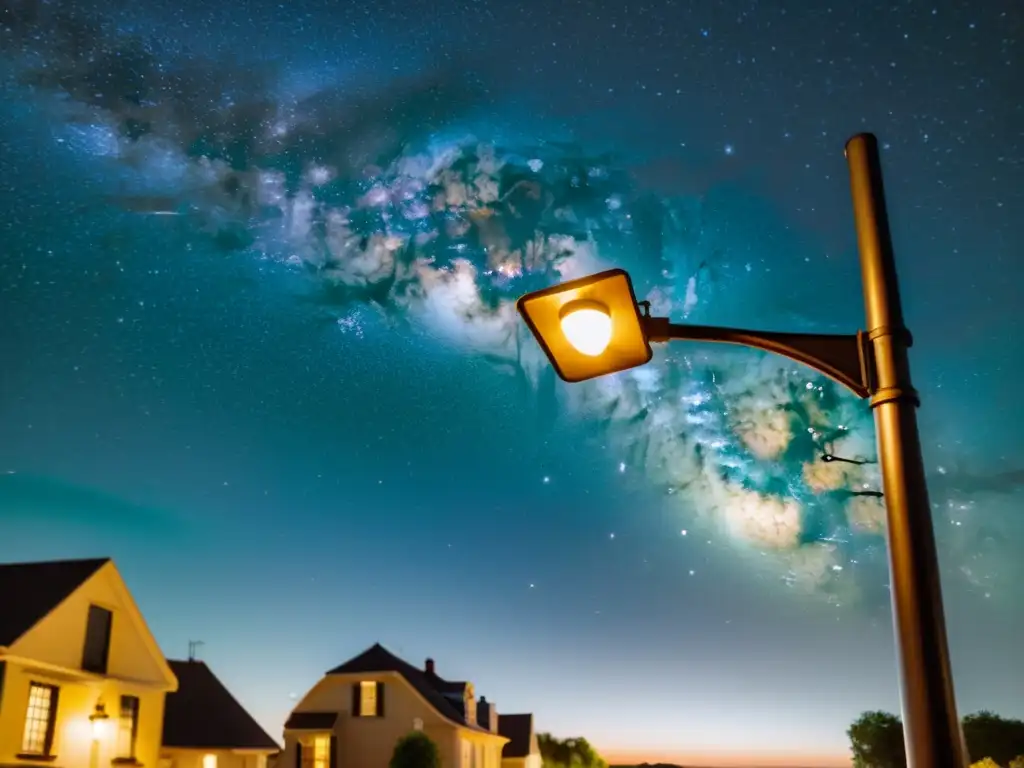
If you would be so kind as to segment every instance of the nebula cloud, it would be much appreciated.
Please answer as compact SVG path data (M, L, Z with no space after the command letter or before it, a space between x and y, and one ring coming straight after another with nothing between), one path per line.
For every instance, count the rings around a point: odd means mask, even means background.
M172 56L144 38L121 36L99 20L67 13L59 5L19 0L4 7L5 62L37 109L46 112L85 152L115 161L131 181L99 202L141 215L185 216L220 251L271 260L304 275L317 304L334 315L340 332L354 332L350 310L367 304L399 314L536 383L546 363L515 314L514 299L527 291L625 262L655 312L688 319L703 311L726 276L719 250L705 242L713 214L706 199L670 199L646 193L614 160L553 142L513 148L460 132L460 121L483 99L485 90L451 65L367 91L327 87L289 96L277 71ZM865 408L830 381L779 357L703 348L695 352L665 351L648 367L565 389L566 406L581 418L600 423L624 460L678 500L680 513L739 551L771 559L785 584L846 597L856 587L852 567L882 542L886 520L880 499L854 492L880 489L871 424ZM1018 476L991 478L993 488L1021 484ZM867 463L821 462L824 452Z

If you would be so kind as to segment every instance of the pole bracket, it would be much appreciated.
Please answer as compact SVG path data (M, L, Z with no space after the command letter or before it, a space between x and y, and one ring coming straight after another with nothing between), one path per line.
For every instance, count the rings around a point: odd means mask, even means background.
M682 340L723 343L757 348L780 355L801 363L827 376L850 390L861 399L871 397L874 392L874 363L872 346L864 332L853 334L817 334L758 331L723 327L672 323L667 317L650 317L648 307L644 307L645 311L640 318L648 342L663 342Z

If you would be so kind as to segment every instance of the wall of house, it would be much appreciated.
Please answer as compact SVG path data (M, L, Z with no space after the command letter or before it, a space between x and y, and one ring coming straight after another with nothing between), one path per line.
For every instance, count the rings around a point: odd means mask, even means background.
M73 669L80 669L85 637L88 608L91 603L113 611L108 672L111 676L143 682L164 683L164 671L144 639L132 617L135 606L112 564L107 563L63 603L11 646L10 654Z
M14 661L7 661L0 705L0 764L13 764L21 748L30 684L36 682L58 686L59 691L52 752L61 768L90 768L95 749L96 765L110 765L110 761L117 756L117 719L121 695L134 695L140 699L136 759L145 766L156 766L162 732L164 693L118 681L76 682L63 675ZM104 702L110 716L95 738L89 716L94 713L97 701Z
M508 757L501 758L500 764L500 768L542 768L542 759L540 753L535 753L528 756L508 758Z
M250 752L221 749L187 749L162 747L160 751L160 763L159 768L267 768L267 755ZM211 755L216 759L212 762L205 758Z
M338 768L387 768L397 740L414 730L414 720L422 720L422 729L438 746L444 768L460 768L458 729L442 718L396 673L384 673L362 677L344 676L329 676L320 681L300 702L294 711L326 711L339 713L333 734L338 738ZM353 717L351 713L352 685L362 680L383 682L385 686L384 717ZM312 732L286 731L285 747L277 768L295 768L295 744L297 740L314 736Z
M460 762L457 768L504 768L501 757L502 748L505 742L488 736L464 730L461 737Z

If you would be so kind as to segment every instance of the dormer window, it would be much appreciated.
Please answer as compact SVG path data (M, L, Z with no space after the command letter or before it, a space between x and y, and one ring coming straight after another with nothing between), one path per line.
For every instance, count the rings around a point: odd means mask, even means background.
M384 684L376 681L362 681L353 685L352 694L352 715L358 717L384 717Z
M360 684L360 715L364 717L377 715L377 683L372 681L362 681Z
M108 665L112 623L112 612L104 608L90 604L88 613L81 668L86 671L101 674L106 674Z

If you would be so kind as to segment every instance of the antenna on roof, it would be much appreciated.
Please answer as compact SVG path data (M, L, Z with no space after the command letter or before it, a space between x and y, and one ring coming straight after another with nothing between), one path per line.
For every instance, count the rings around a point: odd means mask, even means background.
M188 661L192 662L196 661L196 657L198 648L206 644L202 641L198 641L188 640Z

